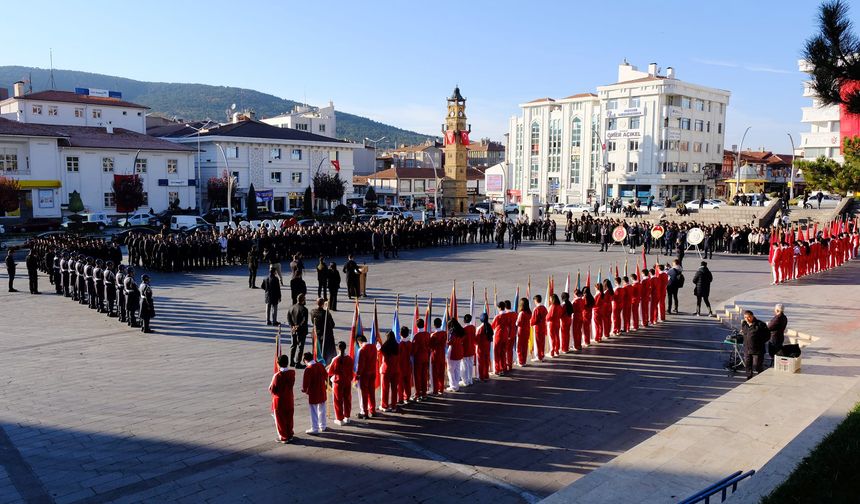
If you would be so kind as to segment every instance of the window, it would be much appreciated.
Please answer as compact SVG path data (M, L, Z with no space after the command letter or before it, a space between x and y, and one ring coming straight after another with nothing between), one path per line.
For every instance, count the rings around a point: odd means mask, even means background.
M681 106L682 108L691 109L692 107L691 99L688 97L681 97Z
M538 156L540 149L540 127L538 122L534 121L531 126L531 144L530 150L531 156Z
M301 160L302 158L302 150L300 149L293 149L291 153L291 159L294 160Z
M640 127L640 117L631 117L629 120L629 129L638 130Z
M682 141L680 142L679 143L679 149L680 151L685 152L689 151L689 141Z
M148 206L149 204L148 196L148 192L144 191L142 194L142 206Z
M18 171L17 149L4 149L0 148L0 172L11 172Z
M272 148L270 151L270 158L273 160L280 160L281 158L281 149L279 148Z
M413 182L409 179L400 179L399 184L400 182L400 186L399 188L400 192L411 192L411 182Z
M531 158L529 178L529 189L534 190L538 189L539 183L539 159L536 155Z
M609 110L616 110L618 107L618 100L614 99L610 100L607 100L606 105L606 109Z
M237 147L226 147L228 148L224 149L225 157L235 159L239 157L239 148Z
M42 105L38 104L33 104L32 107L32 113L35 115L41 115L43 111L43 109Z
M592 133L590 166L589 189L596 189L597 170L599 169L601 145L600 139L598 134L599 120L599 116L593 113L591 121Z
M173 174L177 173L178 169L178 160L176 159L168 159L167 162L167 173L169 174Z
M633 173L638 172L638 162L628 162L627 172L629 173Z
M668 96L667 97L667 105L672 106L677 106L679 102L679 97L672 95Z
M92 118L95 119L100 119L102 116L102 110L100 109L93 109L92 112Z
M84 116L84 108L75 108L74 111L74 117L77 118L83 118Z
M678 172L686 173L688 164L685 162L680 162L678 168Z
M270 179L271 183L278 184L282 183L282 173L279 171L274 171L270 173Z
M145 158L138 158L135 163L135 172L138 173L146 173L147 171L147 159Z
M582 120L578 117L573 117L571 125L571 146L577 148L581 147L582 125Z
M610 118L608 119L607 120L607 130L609 131L613 131L617 130L618 125L618 121L617 118Z
M234 180L234 184L237 186L241 185L240 184L240 175L239 171L233 171L232 170L231 175Z
M706 132L710 132L711 128L711 124L710 121L707 121L706 126Z
M303 123L297 123L294 128L300 131L308 131L308 125Z
M114 158L110 157L103 157L102 160L102 166L103 172L113 172L114 170Z
M708 153L709 151L709 144L707 143L704 144L705 150L705 152Z
M179 193L176 191L169 191L168 194L168 201L169 205L174 205L178 203L179 199Z
M678 149L677 141L673 140L662 140L660 144L661 151L662 150L669 150L673 151Z
M609 151L615 151L616 149L616 142L614 141L610 141L606 143L606 150Z
M721 102L719 105L719 113L722 114L723 114L724 109L723 108L724 106Z
M711 112L712 101L708 101L707 104L707 111L710 112Z
M570 160L569 183L572 185L581 183L580 182L581 156L577 154L575 155L571 155Z
M66 157L66 166L67 172L79 172L79 158L75 156L76 157Z
M700 111L704 111L705 109L705 104L703 100L696 100L695 105L696 110Z
M113 191L108 193L104 193L104 207L114 207L115 205L115 199Z
M49 106L48 109L48 115L51 116L57 116L58 114L58 107L56 106Z
M295 185L300 185L302 182L302 172L292 172L291 175L291 182Z
M721 151L721 144L716 144L715 153L720 153Z
M320 124L318 128L318 129L320 133L325 133L326 129L325 124Z
M607 163L607 171L612 172L616 171L615 170L615 163L613 162L609 162L611 163Z
M680 128L686 130L690 130L691 128L691 120L688 118L684 118L680 119Z
M722 134L722 123L718 123L718 134Z
M523 124L516 124L515 143L514 170L514 187L518 189L522 188L523 167L524 129Z
M414 180L414 191L417 193L421 193L425 192L425 180L423 179L418 179Z
M632 140L628 142L628 149L632 151L635 151L639 150L639 141L637 140Z
M631 108L638 108L640 105L640 98L638 97L630 97L628 101L628 107Z
M704 121L702 120L695 120L694 126L694 130L700 132L704 131Z
M702 143L700 142L694 142L693 145L693 152L702 152Z
M560 172L561 166L561 154L562 134L561 119L551 119L549 123L549 129L547 167L547 172L556 173Z

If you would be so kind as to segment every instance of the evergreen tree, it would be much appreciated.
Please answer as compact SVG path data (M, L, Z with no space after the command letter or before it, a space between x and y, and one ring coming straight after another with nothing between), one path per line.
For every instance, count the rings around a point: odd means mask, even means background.
M820 32L806 41L803 53L803 57L812 68L812 85L815 92L826 105L846 105L849 113L860 114L860 88L855 81L860 81L860 41L853 31L853 26L848 14L848 4L842 0L830 0L821 5L818 17Z

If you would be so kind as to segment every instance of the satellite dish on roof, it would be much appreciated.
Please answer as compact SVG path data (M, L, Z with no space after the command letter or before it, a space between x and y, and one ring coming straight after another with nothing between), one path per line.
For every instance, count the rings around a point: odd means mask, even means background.
M236 110L236 104L234 103L232 104L231 105L230 110Z

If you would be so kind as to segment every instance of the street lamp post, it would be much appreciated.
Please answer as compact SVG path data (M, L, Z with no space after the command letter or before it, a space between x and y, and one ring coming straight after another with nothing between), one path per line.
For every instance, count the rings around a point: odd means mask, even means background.
M439 180L436 166L432 155L425 151L422 151L423 155L428 157L431 163L433 169L435 182L434 195L434 215L438 217L439 215L438 196L439 188Z
M208 125L214 121L207 119L205 123L199 128L195 127L187 123L184 125L196 131L197 141L197 161L195 173L197 183L196 184L196 192L198 212L202 216L202 183L201 179L202 175L201 160L201 146L200 133L207 128Z
M233 185L238 182L235 178L230 171L229 166L225 152L221 144L216 144L221 153L224 160L227 174L227 197L228 219L231 224L233 222L232 195Z
M751 128L751 126L746 128L744 133L736 155L737 160L736 179L736 195L739 195L740 189L740 179L741 157L742 147L746 136L748 132Z
M599 141L603 152L602 154L603 162L600 168L600 172L601 176L600 181L601 184L600 199L606 206L606 194L608 182L608 178L609 166L607 156L607 147L605 143L597 130L593 130L592 133L597 136L598 140Z
M795 146L792 135L789 133L787 133L792 147L792 157L790 175L791 173L789 192L789 199L794 199L795 172Z

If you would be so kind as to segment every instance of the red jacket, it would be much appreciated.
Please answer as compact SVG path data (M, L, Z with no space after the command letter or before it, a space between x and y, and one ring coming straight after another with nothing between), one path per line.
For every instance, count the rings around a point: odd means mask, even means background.
M415 364L416 363L425 363L429 362L430 354L430 333L425 331L419 331L414 336L411 349Z
M546 319L548 312L546 308L542 305L539 305L534 308L531 315L530 324L535 327L535 333L537 334L546 335Z
M316 362L305 369L303 377L302 392L308 395L308 404L317 404L325 402L327 398L326 387L327 373L325 368L320 362Z
M510 311L505 314L504 320L506 325L508 339L511 340L515 339L516 335L517 312L513 311Z
M332 378L335 384L342 383L351 382L354 374L354 360L348 355L341 356L336 356L332 361L328 369L328 376Z
M518 337L523 338L523 337L528 338L530 330L531 311L520 311L517 316L516 323L517 333Z
M430 348L431 354L444 358L445 347L447 342L447 332L440 330L434 332L430 337Z
M280 371L274 375L271 383L269 389L272 396L280 401L292 405L294 400L293 389L295 383L296 373L294 369L290 369L285 371Z
M564 307L561 305L552 305L549 309L547 315L547 321L550 332L557 332L560 326L562 315L564 311Z
M476 352L476 327L473 325L468 325L464 326L465 336L463 339L464 344L463 347L463 357L467 358L475 356Z
M491 326L494 332L494 337L497 336L503 341L506 341L508 334L507 335L508 328L506 314L500 313L495 316L491 322Z
M412 352L413 342L403 339L400 343L398 356L399 358L399 366L401 375L407 374L411 375L412 371Z
M465 337L457 337L452 334L449 338L447 342L450 349L449 358L452 360L461 360L464 355L464 350L463 346L465 341Z
M380 373L386 373L384 374L394 375L399 373L400 365L400 349L398 346L398 354L388 354L380 350L378 353L379 357L377 358L381 361L380 366Z
M377 350L374 345L367 343L360 348L358 356L358 365L356 373L357 378L364 379L375 379L377 371Z

